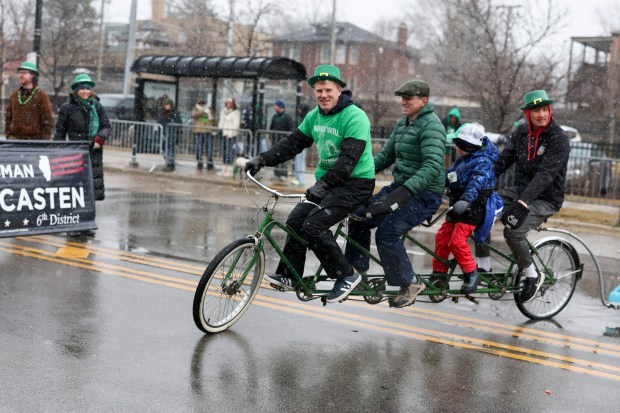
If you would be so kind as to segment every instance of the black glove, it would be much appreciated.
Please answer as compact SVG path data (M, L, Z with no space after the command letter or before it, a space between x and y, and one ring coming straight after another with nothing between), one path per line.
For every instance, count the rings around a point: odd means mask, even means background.
M259 155L247 161L244 170L246 172L250 172L251 176L255 176L264 165L264 161L262 157Z
M392 192L376 201L370 205L369 212L373 217L388 214L397 210L410 200L412 193L402 186Z
M327 187L320 180L306 190L306 197L308 201L318 204L324 199L327 194Z
M452 207L452 213L455 215L462 215L466 210L469 206L470 204L471 203L464 200L460 200L456 202L455 202Z
M519 228L523 223L529 213L529 209L520 203L516 201L504 208L504 211L501 220L504 225L512 229Z

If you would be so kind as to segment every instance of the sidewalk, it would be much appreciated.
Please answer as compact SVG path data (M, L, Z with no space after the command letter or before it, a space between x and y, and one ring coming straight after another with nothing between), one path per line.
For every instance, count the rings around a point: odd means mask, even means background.
M241 178L238 173L235 177L224 177L216 174L223 166L221 161L215 161L215 170L211 171L203 170L197 170L196 162L184 159L176 160L176 169L172 172L164 172L164 158L159 155L148 155L140 154L137 159L139 165L131 165L131 153L112 149L104 152L103 162L105 171L133 174L148 174L162 178L168 178L172 180L180 180L188 182L202 182L227 186L239 184ZM316 182L313 171L307 171L305 175L305 183L298 187L289 184L293 177L290 173L288 183L274 180L273 168L266 167L260 170L261 179L270 186L282 192L295 193L303 193ZM377 181L377 188L387 185L390 181Z
M104 152L104 170L112 172L152 175L160 178L190 182L200 182L225 186L238 185L241 179L238 173L234 178L217 175L218 171L197 170L195 160L178 159L176 163L176 170L172 172L164 172L164 160L162 156L141 154L137 157L138 165L131 165L131 153L109 149ZM620 206L570 201L566 200L559 214L551 219L562 221L566 220L577 225L588 225L581 217L588 213L603 216L614 217L610 219L618 219L620 215ZM305 184L299 187L274 180L273 168L263 168L261 172L262 178L268 185L282 192L295 193L302 193L316 182L312 171L306 172ZM377 190L391 182L390 180L377 180L376 184ZM216 160L216 170L222 167L222 163ZM289 181L293 179L291 175Z

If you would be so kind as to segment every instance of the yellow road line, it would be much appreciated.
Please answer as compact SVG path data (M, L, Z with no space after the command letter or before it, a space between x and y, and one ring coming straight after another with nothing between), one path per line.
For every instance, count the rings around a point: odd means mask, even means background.
M480 339L411 326L404 324L362 316L345 312L326 309L321 309L322 313L309 311L307 305L280 299L257 295L255 303L266 307L282 310L284 306L287 311L299 312L321 318L326 317L325 312L334 314L331 318L342 323L343 316L348 318L348 322L353 322L359 325L383 331L387 328L396 331L400 335L409 335L400 330L414 331L410 336L428 341L442 343L522 360L529 361L570 370L585 372L593 374L592 370L580 368L568 368L567 365L509 353L504 350L554 359L569 363L585 365L589 367L616 371L620 371L618 367L588 361L504 344ZM94 271L103 272L132 279L190 291L194 291L196 283L174 277L169 277L144 271L130 270L123 267L83 259L63 260L53 256L52 252L26 247L12 245L8 248L0 248L0 250L20 255L78 267ZM574 347L569 343L559 343L563 346ZM620 379L620 376L610 375L610 378ZM192 288L180 284L192 284ZM496 324L502 327L506 326L499 323L488 323ZM470 327L478 328L478 324L474 324ZM477 345L463 343L463 341L471 343L477 343ZM361 305L361 303L349 303L355 305ZM502 349L491 351L490 348ZM570 339L574 338L569 336L562 336ZM305 309L298 309L302 305ZM601 349L595 351L600 353ZM386 310L391 312L395 310Z
M529 349L523 347L505 344L447 332L408 325L347 312L343 312L326 308L321 308L321 313L325 312L341 318L345 317L354 320L375 325L386 326L396 329L402 329L424 334L429 336L444 337L454 341L476 343L481 346L487 346L515 352L524 353L558 360L575 364L579 364L614 371L620 372L620 367L556 354ZM264 300L275 305L285 306L291 308L295 311L300 310L310 314L308 306L301 303L293 302L286 300L257 295L255 299ZM312 314L320 314L317 312L312 312Z

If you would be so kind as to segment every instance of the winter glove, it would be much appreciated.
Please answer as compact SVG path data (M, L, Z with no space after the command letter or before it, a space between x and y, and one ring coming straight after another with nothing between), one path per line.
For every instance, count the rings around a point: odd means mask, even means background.
M318 204L324 199L327 194L327 188L323 182L319 181L312 186L307 189L306 193L306 197L308 201Z
M455 202L452 207L452 213L455 215L462 215L466 210L469 206L470 204L471 203L464 200L460 200L456 202Z
M368 212L373 217L388 214L397 210L409 201L412 196L411 192L402 186L371 204Z
M100 148L101 147L105 144L105 140L99 136L97 134L92 140L91 144L94 149Z
M250 175L255 176L264 165L264 159L259 155L247 161L245 165L244 171L246 172L250 172Z
M516 201L504 208L504 212L501 219L502 223L506 226L512 229L515 229L520 227L529 213L529 209L527 207Z

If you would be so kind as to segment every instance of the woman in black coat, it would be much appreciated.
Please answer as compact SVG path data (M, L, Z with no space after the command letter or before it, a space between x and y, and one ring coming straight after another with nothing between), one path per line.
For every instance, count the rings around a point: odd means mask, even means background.
M96 83L86 74L81 74L76 76L71 86L72 91L67 102L60 107L53 140L91 141L90 151L95 201L105 199L103 168L103 147L111 131L110 122L106 113L96 96L92 91ZM69 235L94 235L94 231L89 230L76 233L69 233Z

